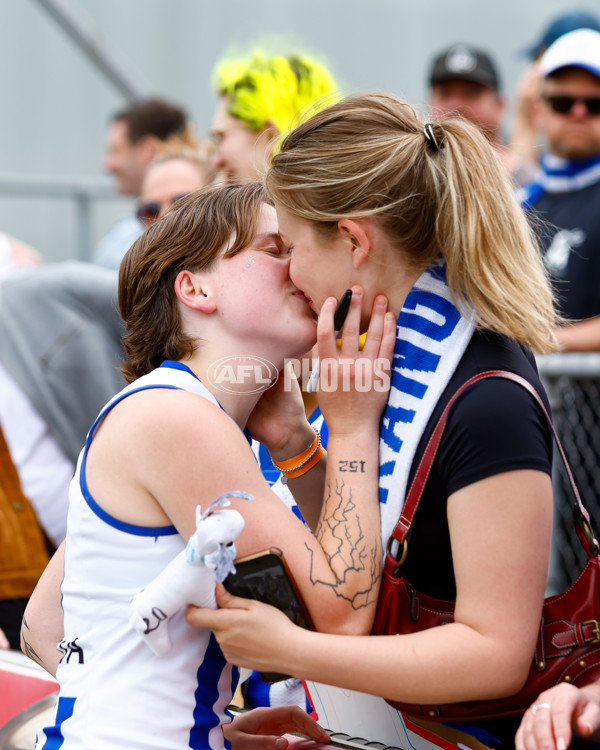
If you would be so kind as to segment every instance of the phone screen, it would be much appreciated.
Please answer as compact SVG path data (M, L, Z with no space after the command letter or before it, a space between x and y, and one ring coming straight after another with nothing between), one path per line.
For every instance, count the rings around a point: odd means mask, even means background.
M224 582L225 588L231 593L240 597L258 600L272 605L286 614L293 623L307 629L311 629L308 616L305 612L286 569L281 553L277 550L271 550L252 557L240 560L235 563L236 570L235 574L230 574ZM288 675L261 672L261 678L267 682L274 682L287 679Z

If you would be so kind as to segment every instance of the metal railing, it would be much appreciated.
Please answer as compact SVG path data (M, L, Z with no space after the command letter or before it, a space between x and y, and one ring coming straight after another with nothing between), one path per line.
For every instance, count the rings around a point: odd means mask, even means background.
M73 200L75 208L77 259L82 260L90 260L93 252L92 211L95 202L103 200L117 201L125 199L117 193L109 180L102 178L79 178L41 175L33 176L11 175L0 175L0 195L30 198L38 197Z
M593 531L597 537L600 532L600 353L558 353L536 358L539 370L550 400L554 421L583 501L590 514ZM551 557L548 593L563 591L577 576L585 563L583 552L574 530L572 509L573 499L561 462L556 460L553 472L554 510L553 543Z

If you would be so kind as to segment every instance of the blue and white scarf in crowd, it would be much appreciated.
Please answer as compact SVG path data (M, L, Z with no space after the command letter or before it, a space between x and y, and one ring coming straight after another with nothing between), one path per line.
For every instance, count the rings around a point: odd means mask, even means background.
M397 338L392 366L392 376L390 392L380 429L380 454L379 495L381 507L382 538L385 546L401 513L407 489L408 476L418 444L435 407L462 357L474 331L474 325L469 316L462 316L452 300L446 280L445 264L437 260L418 280L408 295L398 319Z
M573 192L584 188L596 183L600 180L600 154L586 161L573 162L550 154L543 154L540 160L540 167L533 182L520 189L518 197L525 208L530 209L544 193L554 193Z

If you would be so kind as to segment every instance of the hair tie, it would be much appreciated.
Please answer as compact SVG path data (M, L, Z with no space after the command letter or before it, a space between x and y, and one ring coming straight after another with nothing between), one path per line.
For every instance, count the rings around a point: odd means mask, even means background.
M443 145L438 142L434 134L433 129L433 123L426 123L424 129L424 133L427 145L433 152L437 152L441 149Z

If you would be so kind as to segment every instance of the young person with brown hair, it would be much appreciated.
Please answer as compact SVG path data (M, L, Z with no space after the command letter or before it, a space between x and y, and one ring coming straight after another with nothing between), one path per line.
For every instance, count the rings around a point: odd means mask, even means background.
M323 513L312 534L272 492L261 473L244 432L265 389L262 371L242 366L269 359L279 372L286 358L299 357L314 344L317 327L308 301L289 279L289 254L279 235L275 213L259 184L217 187L193 194L144 233L126 255L119 273L119 305L127 330L124 343L129 359L123 368L129 386L107 404L90 430L71 488L63 577L61 552L47 569L26 612L23 639L49 671L57 668L56 642L60 639L64 656L55 672L61 687L56 725L39 733L38 749L60 731L66 748L222 748L226 710L236 684L236 670L224 660L211 632L187 626L183 608L168 621L173 648L161 658L151 651L129 623L129 605L133 596L147 585L184 547L195 529L195 505L205 508L221 495L240 490L255 497L252 502L231 498L231 505L242 515L246 525L235 543L239 557L278 547L289 564L316 627L329 632L367 633L372 625L381 568L377 491L379 418L386 401L385 388L362 393L350 377L346 388L333 391L322 400L329 424L329 460L326 465L315 433L306 420L299 390L287 418L300 428L287 440L269 443L275 461L289 460L314 445L310 462L300 460L290 484L298 500L324 490ZM382 357L389 363L394 342L393 321L380 294L374 302L369 344L358 354L358 329L364 295L355 285L343 348L338 354L333 329L334 299L327 300L318 325L321 356L327 356L333 374L344 360L360 359L368 368ZM224 361L240 364L241 378L219 387L218 366ZM363 470L348 476L340 465L360 455Z
M266 176L266 190L275 203L282 237L291 249L290 277L322 314L328 310L325 300L358 283L365 291L361 330L369 325L368 311L376 294L384 293L398 322L392 384L380 431L380 495L383 545L387 542L402 510L405 494L436 422L453 393L472 376L487 370L506 369L523 377L545 397L530 350L545 351L555 349L553 297L527 222L515 198L510 181L485 137L466 120L424 123L409 105L385 93L351 97L316 114L286 136ZM403 571L419 592L456 602L454 623L413 634L363 638L302 631L267 605L236 598L219 589L219 611L191 609L187 620L214 631L228 658L241 666L282 671L296 676L375 694L396 701L426 705L499 698L519 691L531 665L544 597L552 521L551 430L536 402L519 384L491 377L472 385L453 407L413 525ZM519 719L476 723L488 745L498 738L510 748Z

